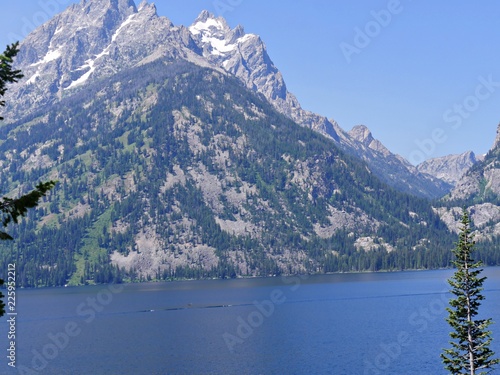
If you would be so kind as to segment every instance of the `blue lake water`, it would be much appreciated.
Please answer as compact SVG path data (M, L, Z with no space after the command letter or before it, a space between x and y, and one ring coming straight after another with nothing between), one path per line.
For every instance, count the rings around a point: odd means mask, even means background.
M0 374L100 375L155 374L277 374L416 375L445 374L439 355L448 344L450 327L445 323L447 302L450 297L446 279L452 275L452 270L414 272L347 274L281 278L196 281L68 288L53 288L17 291L16 342L16 370L8 366L8 317L3 317L0 329L0 345L4 354L0 362ZM496 353L500 354L500 268L485 268L485 297L481 312L499 323L492 326L494 341L492 347Z

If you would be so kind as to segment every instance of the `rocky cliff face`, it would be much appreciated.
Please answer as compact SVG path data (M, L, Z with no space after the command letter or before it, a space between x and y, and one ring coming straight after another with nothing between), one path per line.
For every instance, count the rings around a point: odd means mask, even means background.
M358 125L353 128L348 134L355 140L359 142L366 147L370 149L380 153L387 157L391 155L391 153L380 141L375 139L370 131L366 126L362 125Z
M497 137L490 151L481 160L477 161L459 178L450 194L443 199L446 205L435 209L451 230L457 231L459 220L459 214L464 206L468 207L475 229L476 237L478 241L494 240L500 233L500 205L500 124L497 129ZM471 153L466 153L450 159L452 164L448 164L452 172L457 164L464 165L470 164L473 160ZM445 166L447 161L446 159L440 162ZM455 172L459 173L460 168L456 168ZM438 161L435 166L439 165Z
M16 65L23 71L24 79L8 91L5 113L6 121L12 120L47 105L54 104L75 90L79 90L88 84L126 69L159 58L171 61L180 59L197 60L197 56L188 47L195 46L190 33L183 27L175 28L167 18L157 16L155 7L143 1L137 9L133 0L91 0L73 4L66 10L32 32L21 44L20 52L16 60Z
M500 196L500 123L497 128L497 136L491 149L485 156L483 160L477 163L464 174L450 194L450 200L466 200L487 201Z
M373 173L380 177L385 182L399 190L423 197L430 198L440 198L451 189L451 185L444 181L434 176L421 172L402 157L396 154L391 153L379 140L375 139L369 129L363 125L358 125L353 128L342 140L346 150L353 152L367 162Z
M500 235L500 208L498 205L490 203L473 204L467 208L469 212L472 223L474 227L474 232L475 238L478 242L490 240ZM450 230L457 234L460 232L460 223L463 211L463 207L440 207L435 209Z
M478 160L472 150L458 155L450 155L448 156L430 159L418 165L417 168L420 172L433 176L444 181L453 186L455 186L461 179L464 175Z

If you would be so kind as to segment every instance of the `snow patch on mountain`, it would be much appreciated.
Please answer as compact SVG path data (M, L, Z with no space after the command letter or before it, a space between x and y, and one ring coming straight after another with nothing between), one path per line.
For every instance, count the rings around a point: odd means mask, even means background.
M212 18L206 18L204 21L200 20L189 27L189 30L195 35L209 31L210 31L211 28L215 28L219 30L223 30L225 25L220 20Z
M77 69L77 70L81 70L89 68L90 69L79 78L71 83L65 90L67 90L73 88L82 84L86 82L94 71L95 69L95 61L93 60L87 60L85 65Z
M138 22L133 20L136 14L131 14L120 26L115 32L112 37L110 41L114 42L123 29L129 24L133 22Z
M49 50L44 57L40 60L30 65L31 66L36 66L53 61L61 57L62 54L60 49L56 49L58 50Z
M201 38L200 40L205 49L209 50L212 55L221 56L237 51L238 46L257 36L253 34L244 34L237 38L230 38L231 31L224 19L220 18L216 18L211 14L207 12L202 12L202 13L195 22L188 29L194 37ZM222 65L227 65L225 61Z

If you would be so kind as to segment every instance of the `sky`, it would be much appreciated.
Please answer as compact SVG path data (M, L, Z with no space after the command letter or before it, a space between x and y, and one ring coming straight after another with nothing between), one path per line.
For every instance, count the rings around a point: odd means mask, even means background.
M189 26L203 9L225 18L231 27L241 24L247 33L258 34L266 45L270 58L282 73L289 91L296 95L303 108L337 121L346 131L359 124L366 125L387 148L416 164L430 158L473 150L478 156L487 152L493 144L500 118L500 2L493 0L474 2L467 0L420 1L404 0L368 0L346 1L314 0L156 0L158 15L168 17L175 25ZM31 30L76 1L68 0L24 0L5 2L0 13L0 46L25 37Z

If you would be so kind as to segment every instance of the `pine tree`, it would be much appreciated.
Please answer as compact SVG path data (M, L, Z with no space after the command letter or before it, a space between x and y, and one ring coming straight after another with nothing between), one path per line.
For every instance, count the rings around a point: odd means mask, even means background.
M444 350L441 356L446 369L452 374L475 375L482 375L490 373L494 365L499 363L499 359L493 359L494 353L490 348L492 339L488 326L493 323L491 319L476 319L481 302L486 297L481 293L486 277L480 277L482 263L473 261L472 256L475 243L471 232L469 215L464 208L461 224L461 229L457 245L453 252L455 259L453 263L457 270L448 281L452 288L450 292L457 297L450 300L450 307L446 309L449 313L447 321L453 329L450 335L452 348Z
M16 199L4 197L0 201L0 211L3 215L2 223L3 227L7 227L10 222L18 223L18 218L24 216L29 208L36 207L40 198L46 195L47 192L55 186L56 181L50 181L38 184L35 190ZM12 240L13 238L5 232L0 230L0 240Z
M3 227L7 227L10 222L17 223L19 217L25 216L28 209L37 206L39 199L45 195L51 189L55 186L56 181L49 181L44 183L39 183L34 190L16 199L5 197L0 201L0 210L2 223ZM19 51L18 42L6 47L5 53L0 54L0 107L5 106L5 101L1 100L7 90L7 84L16 82L23 77L20 70L14 70L12 67L13 59ZM5 312L5 305L2 299L4 294L0 292L0 316L3 316ZM11 236L5 232L0 230L0 240L12 240ZM0 279L0 286L4 283L4 279ZM0 116L0 121L4 118Z
M5 53L0 54L0 98L3 97L7 90L7 84L16 82L23 77L20 70L14 70L12 67L13 58L16 56L19 51L18 47L19 43L18 42L6 47ZM0 99L0 107L5 105L5 101ZM0 120L4 119L0 116Z

